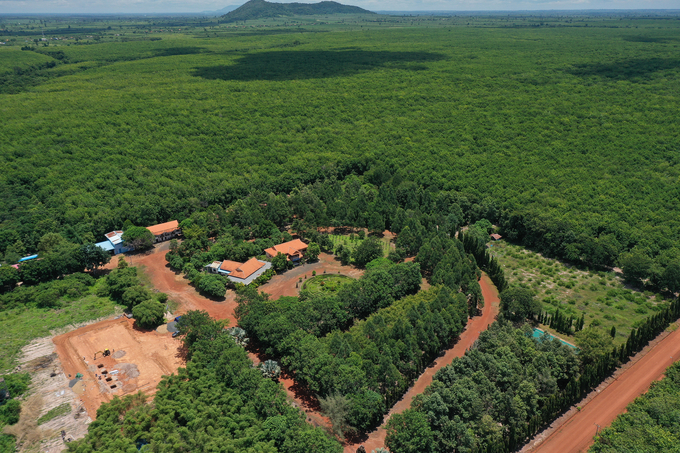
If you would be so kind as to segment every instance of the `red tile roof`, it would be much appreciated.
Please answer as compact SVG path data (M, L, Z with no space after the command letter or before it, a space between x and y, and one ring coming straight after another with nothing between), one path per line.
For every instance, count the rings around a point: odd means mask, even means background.
M238 268L242 263L237 262L228 260L224 260L220 266L220 269L225 271L232 272L236 271Z
M503 237L499 234L491 234L490 237L495 240L499 240Z
M265 263L261 262L254 257L244 263L240 263L233 261L226 260L222 262L220 269L226 271L230 272L228 276L243 279L247 278L265 265Z
M147 227L149 231L156 236L160 235L164 233L172 232L179 229L179 225L177 220L173 220L168 222Z
M283 253L288 257L298 256L301 257L304 251L308 246L303 242L299 238L291 241L276 245L272 247L264 250L270 256L275 256L279 253Z

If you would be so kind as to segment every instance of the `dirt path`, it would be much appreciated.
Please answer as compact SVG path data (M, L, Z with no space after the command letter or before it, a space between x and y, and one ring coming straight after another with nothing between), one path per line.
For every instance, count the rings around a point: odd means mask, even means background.
M444 355L437 359L431 367L427 368L405 395L392 408L385 418L381 427L354 443L345 445L344 453L354 453L359 446L363 445L367 452L380 447L384 447L386 432L385 425L392 415L400 413L409 408L413 397L423 392L431 383L437 371L452 362L454 358L463 356L468 348L476 341L482 331L486 329L495 319L499 311L499 299L497 290L487 275L485 273L479 281L485 303L482 315L469 320L465 329L453 348L444 351Z
M579 411L574 409L542 440L540 435L522 450L523 452L546 453L556 452L567 453L585 452L593 443L593 438L596 434L597 424L601 428L609 426L617 416L625 411L626 406L639 396L647 391L653 381L661 379L666 368L680 358L680 329L676 329L637 354L631 365L620 371L611 382L600 387L591 393L586 404Z
M176 315L192 310L206 310L214 319L228 319L230 327L237 324L234 314L236 303L233 291L229 291L223 300L212 300L202 296L191 286L181 273L176 273L170 268L165 259L165 255L169 250L169 242L157 244L154 249L146 253L132 254L125 257L126 261L132 266L140 266L151 282L156 290L168 294L169 298L175 300L179 305ZM121 255L113 257L107 268L115 268Z
M271 299L277 299L282 296L297 296L300 288L296 288L296 283L299 283L299 279L311 278L315 271L317 276L324 273L331 274L341 274L357 279L363 275L364 270L342 265L333 256L326 253L321 253L317 262L298 266L281 274L275 276L267 283L259 287L259 291L269 294ZM302 286L301 282L298 286Z

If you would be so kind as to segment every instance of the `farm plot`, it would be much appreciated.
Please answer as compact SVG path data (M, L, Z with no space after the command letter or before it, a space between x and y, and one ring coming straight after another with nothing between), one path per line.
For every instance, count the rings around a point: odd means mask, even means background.
M600 326L607 331L616 328L615 344L619 344L625 341L632 328L638 327L646 318L662 308L667 303L661 296L639 291L624 284L621 277L614 272L599 272L575 267L533 252L523 247L501 241L493 244L490 251L499 261L511 286L518 286L531 289L542 304L544 310L552 315L559 309L562 314L579 318L585 313L585 326ZM556 331L545 328L552 333Z

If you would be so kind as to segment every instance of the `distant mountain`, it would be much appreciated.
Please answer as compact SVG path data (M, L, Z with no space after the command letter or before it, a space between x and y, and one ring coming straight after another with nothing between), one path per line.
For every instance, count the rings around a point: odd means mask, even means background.
M300 3L273 3L262 0L251 0L235 10L230 12L222 17L228 22L240 21L274 17L302 15L356 14L376 14L372 12L355 6L343 5L333 1L324 1L317 3L310 4Z

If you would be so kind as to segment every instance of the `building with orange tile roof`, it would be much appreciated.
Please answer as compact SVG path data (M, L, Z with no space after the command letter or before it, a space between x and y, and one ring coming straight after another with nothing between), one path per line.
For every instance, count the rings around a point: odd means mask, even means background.
M178 221L176 220L167 222L147 227L147 228L155 237L155 242L161 242L178 236L181 232Z
M247 285L261 275L267 270L271 268L271 263L264 261L260 261L253 257L244 263L227 260L221 262L217 261L205 266L205 270L211 273L215 273L226 276L229 280L235 283L241 283Z
M268 257L271 258L275 257L278 253L282 253L287 256L288 261L298 262L304 255L305 250L309 246L299 239L294 239L294 240L273 246L273 247L265 249L265 252Z

